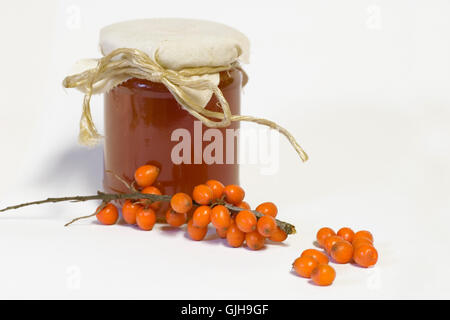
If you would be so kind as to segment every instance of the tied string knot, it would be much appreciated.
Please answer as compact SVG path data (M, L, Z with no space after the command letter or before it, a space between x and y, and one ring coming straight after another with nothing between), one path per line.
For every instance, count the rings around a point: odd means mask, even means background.
M164 84L184 110L203 123L206 127L217 128L228 127L233 121L243 121L252 122L267 126L282 133L289 141L304 162L308 159L307 155L289 131L270 120L250 116L236 115L232 114L228 103L219 87L209 78L205 76L233 69L243 71L237 61L228 65L213 67L200 67L186 68L178 71L164 68L158 61L158 50L152 60L147 54L137 49L120 48L97 60L97 66L80 73L68 76L64 80L62 85L66 88L76 88L84 92L83 109L80 124L79 140L81 144L91 146L97 144L102 137L98 132L92 119L90 107L91 96L100 92L112 84L114 86L131 78L137 78ZM197 90L208 90L215 96L222 113L208 110L188 93L188 89Z

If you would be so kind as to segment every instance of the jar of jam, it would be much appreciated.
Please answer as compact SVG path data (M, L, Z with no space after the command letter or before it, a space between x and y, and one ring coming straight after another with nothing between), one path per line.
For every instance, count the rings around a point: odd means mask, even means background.
M142 165L151 164L158 166L160 171L156 187L163 193L168 195L180 192L191 193L194 187L211 179L219 180L224 184L239 184L239 166L237 158L238 147L239 121L248 121L271 127L286 136L303 161L309 158L289 131L268 119L240 115L241 88L247 79L239 64L248 63L249 41L242 33L223 24L202 20L165 18L161 19L147 19L121 22L103 28L100 33L100 47L103 57L99 59L81 60L75 67L79 71L64 78L63 85L67 88L77 88L85 93L80 128L80 143L94 146L102 137L97 131L90 112L90 99L93 94L104 93L104 188L106 192L127 193L129 189L124 180L130 183L134 180L134 171Z
M145 164L154 164L161 169L158 179L159 186L164 194L173 194L177 192L192 192L194 186L205 182L210 179L216 179L225 184L239 184L239 166L237 162L238 136L239 122L234 122L226 128L210 129L184 110L180 106L168 89L162 84L136 78L132 78L112 89L104 95L104 119L105 123L104 158L104 187L107 192L123 192L127 191L123 183L108 172L113 172L129 181L133 181L133 174L136 168ZM241 89L243 76L241 70L233 69L220 73L220 80L219 87L227 101L233 114L240 114ZM208 130L219 130L222 137L222 155L214 157L214 163L204 158L204 151L206 146L214 142L208 134ZM174 148L181 143L175 133L181 129L187 134L189 149L180 152L188 152L188 156L184 155L182 164L173 156ZM208 110L221 112L214 95L206 106ZM226 130L234 130L234 135L226 134Z
M129 77L109 88L104 94L104 188L106 192L127 192L127 188L115 175L122 177L128 182L132 182L135 169L145 164L152 164L161 168L157 186L165 194L173 194L177 192L191 193L194 187L211 179L219 180L224 184L239 184L239 166L237 162L239 122L233 122L225 128L209 128L187 111L178 101L174 95L162 81L152 81L137 77ZM241 90L244 76L238 63L248 60L248 39L240 32L222 24L203 20L177 19L148 19L122 22L103 28L100 33L100 47L104 56L120 48L138 49L144 52L154 61L166 69L175 71L228 66L210 74L226 100L233 115L240 115ZM216 112L223 112L212 90L204 101L204 109ZM200 96L206 92L199 92Z

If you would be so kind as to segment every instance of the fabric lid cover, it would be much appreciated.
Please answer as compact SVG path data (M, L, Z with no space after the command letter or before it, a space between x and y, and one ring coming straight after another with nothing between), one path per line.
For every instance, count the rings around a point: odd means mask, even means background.
M235 29L220 23L202 20L174 18L156 18L121 22L104 27L100 32L100 49L105 56L117 48L129 48L138 49L146 53L152 58L158 49L158 61L163 67L175 70L192 67L209 67L224 66L239 60L244 63L249 63L249 41L245 35Z

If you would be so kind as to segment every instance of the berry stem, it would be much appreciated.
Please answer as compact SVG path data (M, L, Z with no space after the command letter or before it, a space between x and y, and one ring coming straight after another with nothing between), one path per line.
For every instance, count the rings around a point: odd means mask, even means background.
M90 215L78 217L72 220L64 225L66 227L79 220L84 219L90 218L95 216L102 210L106 207L107 203L108 202L102 202L102 204L97 208L96 212Z
M170 202L172 196L168 195L146 194L135 191L128 193L116 194L97 191L97 195L63 197L53 198L48 198L43 200L28 202L0 209L1 212L18 209L23 207L48 203L69 202L81 202L93 200L102 200L103 203L107 203L116 200L133 200L146 199L156 203L157 201L164 202ZM296 233L295 226L284 221L276 220L277 225L288 235ZM218 200L213 205L221 204L234 211L242 211L243 209L232 205L222 200ZM77 218L66 224L65 227L79 220L95 216L97 214L97 210L94 214ZM259 218L264 215L256 211L251 211Z

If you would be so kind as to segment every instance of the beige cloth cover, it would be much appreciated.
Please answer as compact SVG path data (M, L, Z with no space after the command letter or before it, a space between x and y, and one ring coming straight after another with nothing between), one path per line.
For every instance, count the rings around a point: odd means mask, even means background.
M151 19L134 20L117 23L104 27L100 32L99 46L103 55L107 55L116 49L123 48L139 49L167 69L178 70L193 67L208 67L225 66L238 61L245 63L249 63L249 41L245 35L235 29L220 23L202 20L174 18L155 18ZM205 107L214 93L210 90L200 90L182 86L183 90L198 104ZM93 94L104 93L131 77L122 75L106 81L102 81L94 84ZM77 74L96 67L97 59L84 59L77 62L73 67L70 74ZM217 86L220 80L219 73L199 76L192 76L191 79L208 79Z

